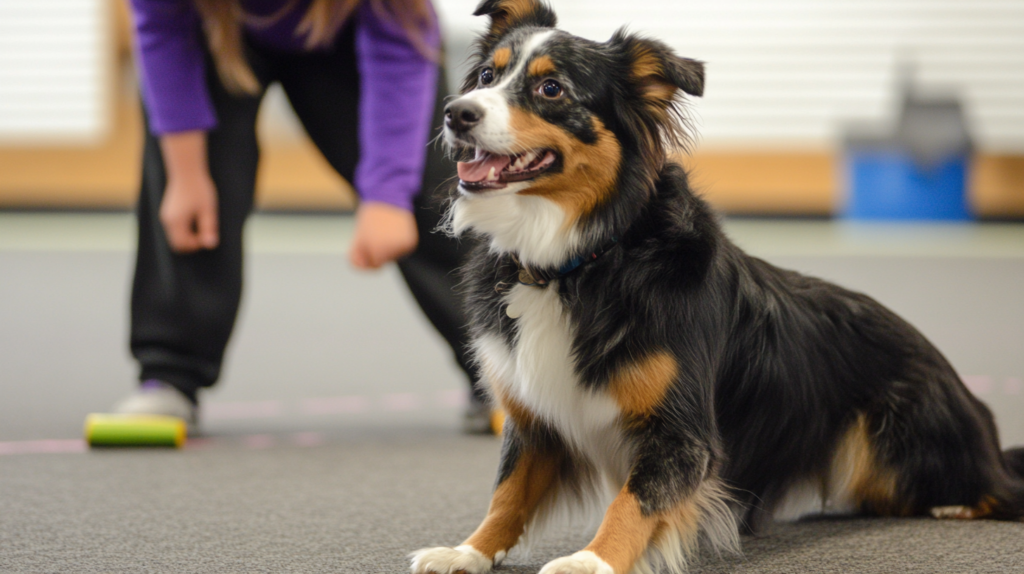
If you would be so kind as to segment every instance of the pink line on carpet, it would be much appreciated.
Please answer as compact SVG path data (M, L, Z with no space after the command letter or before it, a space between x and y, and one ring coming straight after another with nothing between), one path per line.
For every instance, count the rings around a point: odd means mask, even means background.
M290 436L291 441L294 445L302 447L312 447L321 445L325 443L325 438L322 432L302 432L300 433L295 433Z
M256 435L250 435L243 438L243 443L247 448L254 449L264 449L276 446L277 440L274 436L267 434L258 434Z
M237 402L209 403L202 406L201 417L211 420L261 418L270 418L282 416L282 409L280 401L259 401L257 402Z
M414 393L392 393L382 396L382 403L385 410L394 411L411 411L420 408L420 398L418 394Z
M78 453L87 451L88 447L85 441L81 439L62 439L58 440L38 440L22 441L0 442L0 455L31 454L49 454Z
M195 450L200 450L208 448L214 445L216 441L212 438L206 437L191 437L186 440L185 447L186 449Z
M436 393L436 401L439 406L454 408L464 408L468 403L468 391L459 389L461 390L452 390L440 391Z
M305 414L315 415L336 414L348 414L365 412L370 410L370 402L366 397L360 396L339 396L341 397L318 398L305 399L300 402L300 410Z

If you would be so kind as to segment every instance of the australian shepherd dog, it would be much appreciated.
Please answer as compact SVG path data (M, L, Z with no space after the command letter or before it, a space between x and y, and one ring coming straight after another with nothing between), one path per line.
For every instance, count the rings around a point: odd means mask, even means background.
M480 40L460 97L446 105L444 138L460 156L458 187L448 213L450 231L484 238L464 271L475 358L494 398L507 415L499 472L490 508L480 527L459 546L423 549L412 554L413 574L482 574L565 506L598 506L604 513L595 537L584 549L546 564L541 574L604 574L682 569L700 544L718 551L737 551L740 532L755 531L772 520L828 513L1019 520L1024 512L1024 450L1001 452L991 414L965 387L947 360L913 327L870 297L748 257L725 236L713 212L690 188L685 170L670 157L686 138L684 98L703 94L703 63L678 56L663 43L620 30L602 44L558 31L553 10L538 0L484 0L475 11L491 20Z

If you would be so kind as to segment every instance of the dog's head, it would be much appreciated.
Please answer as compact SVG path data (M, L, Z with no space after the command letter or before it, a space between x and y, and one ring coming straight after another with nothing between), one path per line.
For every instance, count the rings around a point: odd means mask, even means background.
M606 43L593 42L556 29L556 16L546 4L537 0L483 0L474 14L490 17L490 28L479 40L461 95L445 107L445 139L465 159L458 164L460 194L452 209L452 222L455 233L472 228L489 236L494 250L516 252L525 263L541 266L557 266L598 241L624 229L653 192L654 183L670 149L686 141L680 94L699 96L703 90L703 63L677 56L664 44L619 30Z

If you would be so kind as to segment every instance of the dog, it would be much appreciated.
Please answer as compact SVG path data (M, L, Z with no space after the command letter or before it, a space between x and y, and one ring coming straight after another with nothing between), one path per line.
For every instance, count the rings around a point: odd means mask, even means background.
M448 224L454 235L475 234L483 239L463 271L474 355L494 399L507 415L496 487L487 514L479 528L458 547L424 549L411 554L412 574L481 574L500 564L510 550L546 524L563 507L607 505L595 537L583 550L545 564L540 574L604 574L683 569L699 545L720 552L738 552L740 532L756 532L778 518L795 518L809 513L1019 520L1024 514L1024 448L1001 453L991 413L964 386L946 359L913 327L870 297L748 257L724 235L714 214L689 185L686 171L670 157L686 141L685 98L703 95L704 64L678 56L664 43L620 30L602 44L558 31L552 8L536 0L484 0L474 14L490 17L489 28L479 39L461 95L445 107L444 139L462 157Z

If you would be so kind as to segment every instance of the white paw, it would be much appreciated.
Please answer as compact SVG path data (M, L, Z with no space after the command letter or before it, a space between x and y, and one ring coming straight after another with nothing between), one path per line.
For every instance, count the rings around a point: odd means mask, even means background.
M613 568L591 551L579 551L570 556L556 559L548 563L540 570L539 574L615 574Z
M482 574L490 571L493 562L471 546L463 545L454 548L446 547L427 548L416 551L410 555L412 561L411 568L411 574L453 574L458 571L467 574Z
M942 506L929 509L933 517L939 519L974 519L976 514L973 508L965 506Z

